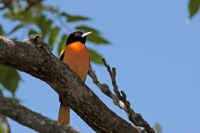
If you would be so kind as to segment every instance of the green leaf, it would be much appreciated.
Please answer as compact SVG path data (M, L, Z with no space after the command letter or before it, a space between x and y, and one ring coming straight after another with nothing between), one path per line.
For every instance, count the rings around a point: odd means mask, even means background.
M67 21L68 22L72 22L83 21L90 20L90 18L82 16L76 15L73 16L65 13L64 12L60 14L65 17L66 17Z
M37 13L42 13L46 11L47 13L49 11L51 13L59 13L59 12L58 8L52 7L54 6L51 6L47 5L49 6L42 4L38 4L40 5L36 5L31 8L31 11Z
M91 34L87 37L87 41L94 42L92 43L99 44L109 44L108 40L105 39L99 35L97 34L93 33Z
M54 13L58 14L59 12L58 8L56 8L52 6L44 6L44 4L42 9L48 11L52 13ZM41 5L42 5L42 4L41 3Z
M16 70L16 69L6 67L2 65L0 65L0 71L1 73L0 78L0 82L4 87L6 89L12 93L14 96L16 89L17 89L20 78L20 77L17 71Z
M51 27L53 23L53 21L49 19L45 18L47 17L43 15L41 16L40 17L37 21L38 26L40 29L42 33L42 37L44 37L45 38L47 34L51 28Z
M89 18L80 16L68 16L67 22L68 21L69 22L82 21L89 20Z
M61 38L61 40L59 42L58 52L60 55L60 53L65 46L66 45L67 35L63 35Z
M0 120L0 133L4 133L4 130L2 125ZM1 119L1 118L0 117L0 119Z
M94 34L99 34L99 32L95 29L87 26L81 25L82 26L78 26L77 25L76 30L81 30L87 32L92 31L93 33L91 34L96 33Z
M33 29L30 29L28 34L30 35L34 35L38 33L38 32Z
M20 24L16 26L7 34L12 34L13 33L19 29L23 27L23 24Z
M35 18L34 20L33 15L31 11L28 11L24 13L20 13L19 11L17 12L18 11L12 12L9 11L5 13L4 12L3 17L4 17L9 19L13 21L21 21L21 23L28 24L33 24L35 21L34 22Z
M50 46L53 46L57 39L58 34L60 30L60 28L59 27L55 27L52 29L50 29L50 34L48 42Z
M189 5L190 18L191 18L199 11L200 7L200 0L190 0Z
M1 25L0 26L0 35L4 35L4 31Z
M92 42L96 44L109 44L109 41L104 38L100 36L99 32L95 29L90 27L84 26L78 26L77 25L76 30L82 30L86 32L92 31L92 32L89 36L88 34L87 41L88 41Z
M98 64L103 64L102 60L102 56L98 53L95 51L91 49L89 49L90 56L90 60L93 62L97 63Z
M156 123L153 128L154 129L156 133L161 133L162 129L160 125L161 124Z

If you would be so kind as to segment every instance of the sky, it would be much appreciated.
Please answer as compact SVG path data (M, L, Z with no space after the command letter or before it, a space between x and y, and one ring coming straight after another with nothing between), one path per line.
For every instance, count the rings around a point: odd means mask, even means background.
M200 64L199 60L200 54L200 42L199 38L200 32L200 14L198 14L188 23L189 14L188 11L188 0L177 1L171 0L166 1L154 0L150 1L142 0L127 0L123 1L105 0L98 1L86 0L68 1L60 0L57 2L50 0L44 2L58 7L62 10L75 15L89 16L92 20L84 23L99 30L103 36L111 42L111 45L94 46L94 44L86 43L87 46L96 50L103 55L109 65L117 68L117 82L120 90L125 91L133 109L142 115L145 120L151 125L158 123L162 126L162 133L186 133L190 132L195 133L200 132L199 124L200 114L200 108L199 104L200 98ZM21 74L23 81L21 82L17 91L17 97L23 100L21 104L37 112L54 120L57 119L59 104L58 95L45 83L23 72ZM94 85L89 77L87 77L86 83L110 109L114 111L120 116L128 121L127 117L125 112L114 105L110 99L100 92L100 90ZM93 133L94 131L88 126L81 119L76 113L72 112L71 119L71 125L83 133ZM92 64L93 68L98 76L100 81L106 83L112 88L110 79L105 67L96 64ZM18 133L22 132L33 133L37 132L9 119L11 126L12 133Z

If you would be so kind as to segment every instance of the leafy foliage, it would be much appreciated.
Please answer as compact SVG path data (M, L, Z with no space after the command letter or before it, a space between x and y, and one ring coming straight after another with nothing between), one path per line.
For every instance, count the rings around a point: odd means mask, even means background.
M160 125L161 124L156 123L153 128L154 128L155 132L157 133L161 133L162 129Z
M82 26L77 26L76 29L79 30L88 31L92 31L93 33L88 36L87 39L88 41L98 44L109 44L109 42L107 40L100 36L99 30L98 32L96 29L89 27L81 25Z
M99 64L103 64L102 60L102 56L98 53L95 51L91 49L89 49L90 56L90 60Z
M200 0L190 0L189 4L189 8L190 18L191 18L199 11L200 7Z
M4 130L0 121L0 133L4 133Z
M60 44L58 48L58 53L60 53L65 46L66 42L66 40L67 36L65 35L63 35L60 40L59 43Z
M66 21L69 22L74 22L81 21L90 20L90 18L76 15L77 16L73 16L66 13L61 13L62 16L66 17Z
M57 27L55 27L52 29L51 30L48 43L52 46L56 41L57 39L58 34L60 29Z
M17 1L13 2L7 9L2 16L3 18L11 21L12 22L17 22L10 26L14 27L7 33L5 33L8 36L16 36L15 38L19 37L17 33L23 30L23 34L29 36L29 35L38 33L42 35L42 41L47 42L52 47L58 45L58 54L64 48L67 36L71 32L71 29L76 30L81 30L86 32L89 31L93 31L93 33L88 36L87 40L91 42L91 43L95 45L104 44L109 44L108 40L107 40L100 35L99 31L94 28L89 27L84 25L79 25L83 21L88 21L92 20L89 17L77 15L72 15L68 13L61 11L55 7L43 4L34 5L28 10L24 11L27 0L24 1ZM13 98L18 85L19 80L20 82L20 77L17 71L13 69L0 66L0 84L2 84L4 88L10 91L13 95ZM102 64L101 59L101 55L96 52L96 51L89 48L91 61L98 64ZM4 33L3 28L0 25L0 34ZM72 24L73 28L69 26Z
M23 24L19 23L21 24L15 26L8 34L8 35L13 33L17 31L18 30L23 27Z
M0 26L0 35L3 35L4 33L4 31L1 25Z
M19 74L18 73L15 69L10 68L0 65L1 76L0 77L0 82L4 87L6 89L12 93L14 95L15 92L18 86L18 85L20 78Z

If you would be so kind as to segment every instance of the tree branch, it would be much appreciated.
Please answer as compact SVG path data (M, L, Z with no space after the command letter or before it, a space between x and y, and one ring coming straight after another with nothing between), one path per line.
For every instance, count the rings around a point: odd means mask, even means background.
M105 59L102 59L103 62L105 66L106 67L111 79L115 94L113 94L108 85L100 83L94 71L93 72L91 65L88 74L92 79L94 84L96 84L101 91L106 95L112 99L114 104L125 111L130 121L136 126L139 126L135 128L137 129L141 132L143 133L147 132L148 133L155 133L155 131L150 126L143 118L140 114L136 113L135 112L130 106L130 104L128 100L127 102L126 95L123 91L119 92L118 87L116 80L116 68L112 68L112 71L110 67L106 62ZM144 128L144 131L141 129L140 128L140 127Z
M116 95L112 93L112 92L107 84L104 84L100 83L100 82L97 77L91 66L90 67L88 73L88 74L91 78L92 79L94 84L106 95L112 99L114 104L118 106L119 108L124 109L125 109L125 104L120 100L119 99Z
M56 121L50 120L50 119L45 117L40 114L34 112L21 105L16 102L4 97L3 96L1 90L0 91L0 113L11 118L12 119L18 122L39 132L58 133L77 133L79 132L70 127L66 127L62 126L62 127L57 126Z
M116 68L114 67L113 66L112 71L110 67L106 62L105 59L102 59L103 62L105 66L106 67L111 79L114 90L114 91L116 95L119 99L121 101L125 104L125 105L124 109L127 114L128 117L131 122L137 126L142 127L144 128L144 132L151 133L155 133L155 131L150 126L143 118L141 114L137 113L131 108L130 104L131 103L127 100L126 95L124 91L119 92L118 87L116 80Z
M4 37L0 36L0 64L15 68L19 70L30 74L42 80L51 86L59 95L62 100L64 105L68 105L93 129L97 132L132 133L138 133L137 129L123 119L117 115L112 111L93 93L69 67L52 54L47 45L43 43L37 42L28 41L24 42L13 41Z

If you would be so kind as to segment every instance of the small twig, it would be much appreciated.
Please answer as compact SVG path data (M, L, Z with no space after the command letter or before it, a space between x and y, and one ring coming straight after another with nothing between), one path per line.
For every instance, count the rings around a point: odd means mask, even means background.
M94 84L106 95L112 99L114 104L118 106L119 108L124 109L125 107L124 103L118 99L118 97L110 91L109 86L106 84L101 84L98 79L94 71L93 72L91 65L88 72L88 74L92 79Z
M111 79L115 94L112 93L107 84L101 84L97 78L97 77L91 67L90 68L88 74L92 79L95 84L99 87L102 92L113 100L114 104L121 108L121 109L125 110L126 113L129 119L133 124L137 126L145 128L144 129L144 131L140 129L140 132L155 133L155 132L150 126L143 118L140 114L134 112L134 111L130 106L130 102L126 100L126 95L123 91L119 92L117 83L116 82L116 68L114 67L113 66L112 71L110 67L106 62L105 59L102 59L103 62L105 66L106 67Z
M141 115L142 114L135 113L131 107L130 108L130 103L126 98L126 94L122 91L121 90L121 95L118 89L118 87L116 81L116 68L113 67L111 72L110 66L106 63L105 59L102 59L102 60L110 75L112 82L112 86L113 84L114 91L118 98L124 103L126 108L125 110L130 121L136 125L137 126L143 127L145 132L150 133L155 133L155 131L150 126L143 118Z

